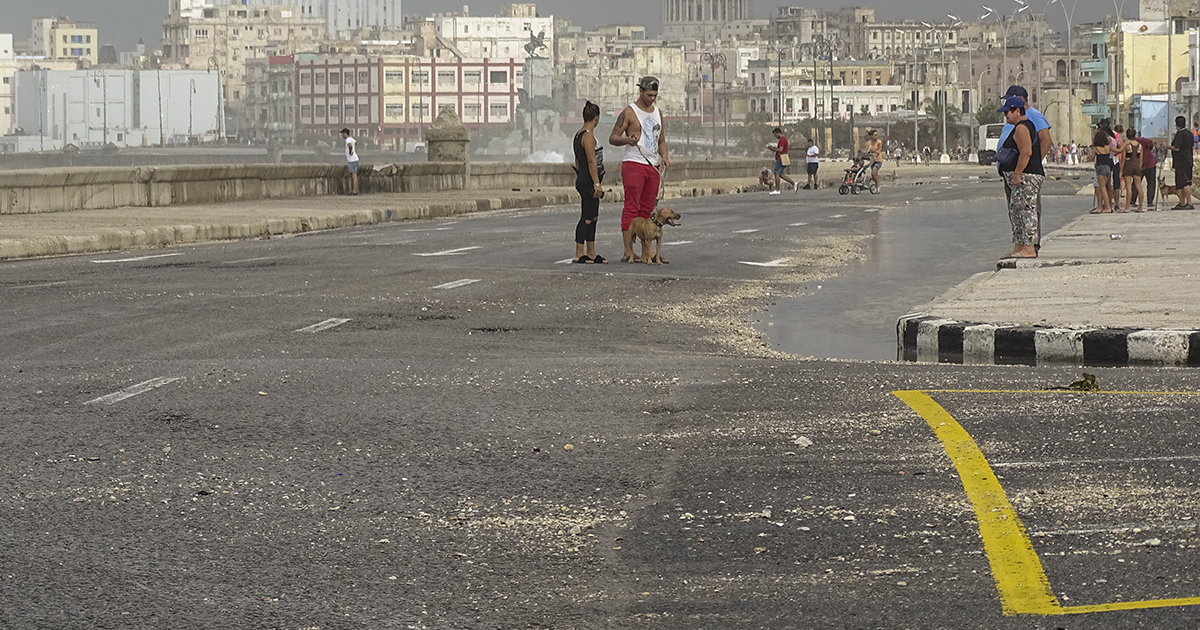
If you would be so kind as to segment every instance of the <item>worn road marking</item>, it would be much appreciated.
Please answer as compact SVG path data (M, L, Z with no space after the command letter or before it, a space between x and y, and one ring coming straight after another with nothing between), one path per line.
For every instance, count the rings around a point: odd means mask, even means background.
M565 259L557 261L556 260L554 264L565 264L570 263L575 259L571 258L567 258L569 259Z
M760 231L759 229L742 229L744 230L739 230L733 232L736 234L743 234L754 233Z
M843 218L847 215L843 214L837 214L833 215L830 215L829 218Z
M788 260L787 258L783 258L767 262L738 261L741 264L753 266L768 267L777 267L784 266Z
M482 246L470 246L472 247L467 247L437 252L423 253L414 253L415 256L441 256L458 255L471 250L480 249Z
M330 318L312 325L293 331L296 332L320 332L344 324L352 320L345 318Z
M673 246L683 245L690 244L694 243L694 241L688 240L683 240L681 241L669 241L669 244Z
M115 403L152 390L170 383L177 381L182 380L182 377L158 377L129 387L114 393L103 396L88 401L83 404L100 404L111 405Z
M808 225L808 223L804 222L801 222L797 223L789 224L789 226L794 227L796 227Z
M178 256L184 255L181 253L170 253L166 254L151 255L129 258L105 260L94 260L90 262L98 264L133 262L159 258Z
M481 281L480 279L462 279L455 281L446 283L432 287L430 289L452 289L472 284Z
M420 232L441 231L450 230L450 227L440 227L436 228L409 229L402 230L408 232Z
M8 289L26 289L50 287L77 283L74 281L54 281L52 282L48 282L35 284L17 285L13 285L4 287Z
M275 259L277 257L271 256L262 257L231 261L227 261L221 264L238 264L243 263L252 262Z
M1200 605L1200 597L1117 602L1092 605L1062 606L1055 595L1025 528L982 452L967 431L929 395L930 391L893 391L893 393L926 421L940 441L956 470L974 510L998 592L1004 614L1008 616L1025 614L1047 616L1167 607ZM1168 392L1123 392L1127 394L1164 395ZM1007 393L1057 393L1050 391L1006 392ZM1111 394L1115 392L1103 392L1095 395ZM969 390L940 390L964 392Z
M1030 467L1034 468L1058 466L1068 466L1082 464L1119 464L1143 462L1183 461L1193 461L1200 460L1200 455L1185 455L1181 456L1165 456L1134 458L1092 459L1068 460L1064 459L1043 461L993 463L992 468L1007 468Z

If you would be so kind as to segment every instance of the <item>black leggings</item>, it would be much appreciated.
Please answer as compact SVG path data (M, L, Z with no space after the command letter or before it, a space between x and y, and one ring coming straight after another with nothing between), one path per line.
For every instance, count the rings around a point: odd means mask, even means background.
M575 235L575 243L580 244L587 242L594 242L596 237L596 226L599 213L600 200L593 197L593 191L583 191L577 189L581 197L581 217L577 225Z

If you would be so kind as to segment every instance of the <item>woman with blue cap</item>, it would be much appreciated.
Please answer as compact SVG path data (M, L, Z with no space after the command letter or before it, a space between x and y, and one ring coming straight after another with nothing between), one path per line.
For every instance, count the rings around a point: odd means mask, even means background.
M997 111L1005 115L1005 122L1015 126L995 155L1001 176L1011 191L1008 208L1014 245L1012 252L1003 258L1036 258L1039 239L1037 200L1045 174L1039 138L1034 125L1025 115L1026 105L1021 98L1011 95Z

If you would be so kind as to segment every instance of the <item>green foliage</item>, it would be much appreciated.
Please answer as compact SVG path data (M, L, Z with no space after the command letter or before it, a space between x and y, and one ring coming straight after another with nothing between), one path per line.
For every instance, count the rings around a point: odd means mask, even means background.
M994 124L1004 122L1003 115L996 111L994 106L990 103L981 103L975 114L977 120L979 125Z

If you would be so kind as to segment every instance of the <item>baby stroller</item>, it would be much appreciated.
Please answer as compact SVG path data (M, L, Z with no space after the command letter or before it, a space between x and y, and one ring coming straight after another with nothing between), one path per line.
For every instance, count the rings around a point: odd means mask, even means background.
M839 193L843 195L850 194L858 195L861 190L868 190L875 195L879 189L871 177L870 168L872 164L872 157L868 154L862 154L855 158L850 168L846 169L843 182L839 188Z

